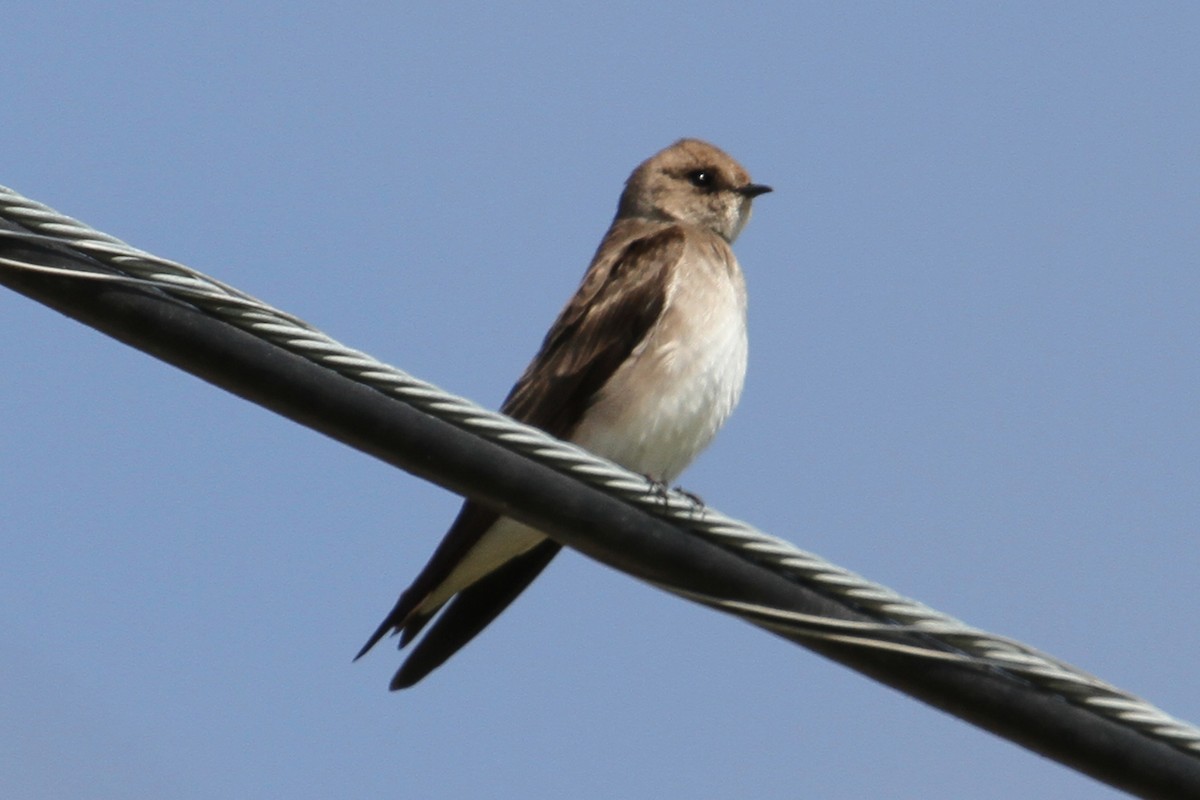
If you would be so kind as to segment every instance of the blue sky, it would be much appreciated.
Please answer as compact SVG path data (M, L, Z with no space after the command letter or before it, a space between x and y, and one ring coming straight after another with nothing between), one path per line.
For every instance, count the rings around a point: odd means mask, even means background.
M1032 643L1188 719L1200 720L1194 611L1200 522L1200 228L1200 10L1192 4L687 4L568 6L256 4L21 4L7 11L0 36L7 72L0 116L0 182L146 249L185 262L303 317L345 342L463 395L496 406L579 280L632 166L681 135L710 139L772 186L737 246L750 289L751 364L742 407L682 482L716 507L972 623ZM455 497L222 392L7 291L0 291L0 551L0 719L0 797L539 797L1109 797L1117 793L750 627L671 597L568 553L479 639L413 691L385 691L399 654L382 647L356 665L349 660L432 550L458 503Z

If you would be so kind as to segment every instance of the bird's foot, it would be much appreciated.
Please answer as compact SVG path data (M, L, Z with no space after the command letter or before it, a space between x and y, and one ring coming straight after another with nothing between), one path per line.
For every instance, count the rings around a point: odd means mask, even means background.
M677 493L681 494L690 500L695 507L699 510L703 510L707 505L701 496L697 494L687 490L681 486L677 486L673 488Z
M649 475L643 475L651 485L653 493L666 505L671 489L666 482ZM692 513L702 513L706 506L702 497L679 486L675 486L673 491L686 497L693 505Z

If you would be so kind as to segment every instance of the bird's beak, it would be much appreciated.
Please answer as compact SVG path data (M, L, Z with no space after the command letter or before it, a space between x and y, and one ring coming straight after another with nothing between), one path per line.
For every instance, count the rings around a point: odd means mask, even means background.
M736 190L746 198L753 198L773 191L772 187L759 184L748 184Z

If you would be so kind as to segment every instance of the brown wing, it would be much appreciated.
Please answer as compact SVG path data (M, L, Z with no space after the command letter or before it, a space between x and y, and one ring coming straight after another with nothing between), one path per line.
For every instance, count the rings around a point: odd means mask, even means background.
M610 232L576 294L560 314L532 362L503 403L502 412L561 438L568 438L597 393L655 325L664 308L669 271L684 253L684 232L676 227L658 227L640 236L619 222ZM411 686L455 653L498 615L536 577L561 547L550 539L515 558L484 579L458 593L418 645L393 680L392 689ZM414 614L420 604L448 575L499 516L492 510L468 500L432 557L358 655L363 655L389 631L402 631L401 647L411 641L436 612ZM611 258L601 260L611 241L629 239Z
M504 402L502 411L518 420L534 425L560 438L568 437L602 386L646 336L664 309L668 272L683 254L684 234L679 228L669 227L629 242L611 261L594 263L580 288L548 332L539 352ZM618 226L613 235L622 233Z

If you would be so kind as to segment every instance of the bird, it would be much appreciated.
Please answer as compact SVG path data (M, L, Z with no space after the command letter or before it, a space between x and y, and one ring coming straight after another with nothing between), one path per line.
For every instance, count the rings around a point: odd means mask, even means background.
M589 450L665 486L709 444L740 399L747 364L746 293L744 276L731 248L750 216L753 199L773 189L751 181L747 171L721 149L698 139L685 137L642 162L627 179L615 215L577 289L554 322L537 353L501 405L504 414ZM355 657L359 659L388 634L400 633L400 649L407 646L433 621L391 680L391 691L412 686L437 668L485 628L535 579L562 547L552 538L468 498L428 562Z

